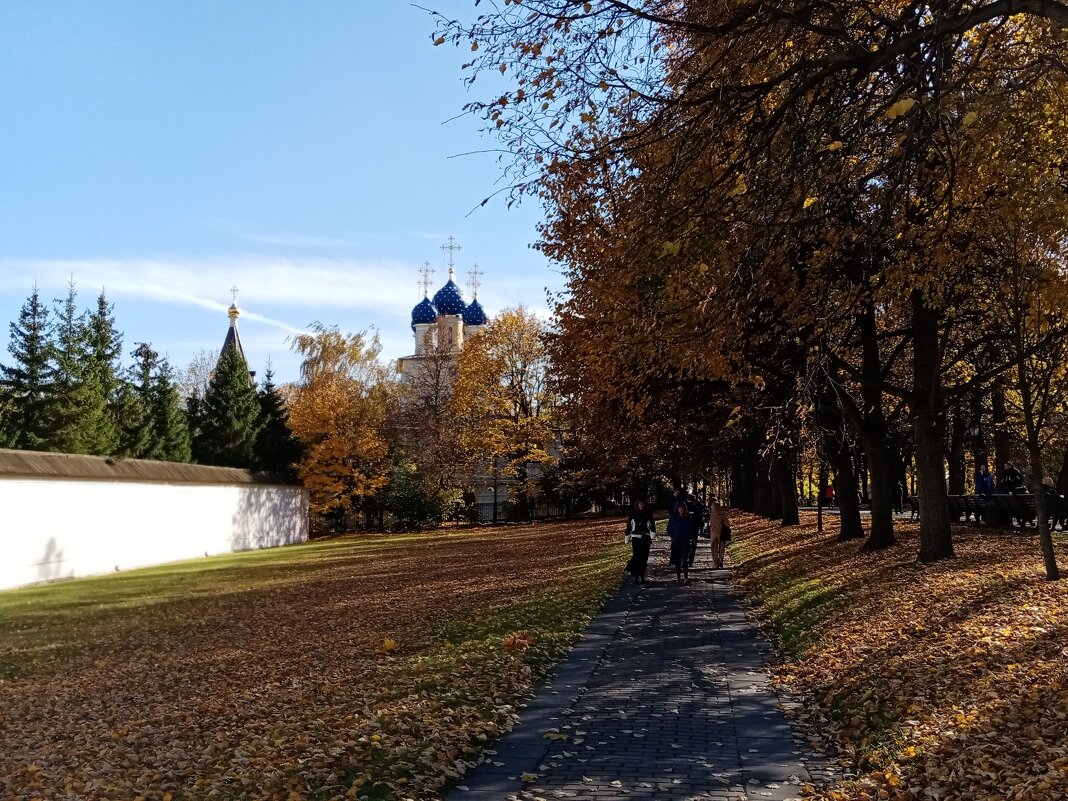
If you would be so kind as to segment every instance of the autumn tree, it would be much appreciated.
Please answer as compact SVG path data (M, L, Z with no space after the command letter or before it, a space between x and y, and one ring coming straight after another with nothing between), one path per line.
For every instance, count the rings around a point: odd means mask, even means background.
M887 432L888 415L909 414L920 483L922 561L953 556L945 498L944 409L1013 366L1003 359L969 376L976 349L966 324L979 318L991 264L980 257L981 213L997 196L989 171L960 169L983 150L975 121L1006 119L1034 87L1048 86L1051 60L1064 55L1064 38L1052 29L1066 21L1060 5L955 4L929 15L822 6L795 15L755 3L726 15L713 4L583 2L535 0L468 23L443 19L438 39L472 46L472 71L497 70L513 79L505 94L471 104L517 157L516 193L539 192L551 211L543 242L549 255L572 267L571 292L591 303L576 303L573 319L594 319L615 337L634 340L637 369L653 378L675 375L752 387L751 402L768 410L757 438L783 441L768 424L801 399L790 395L781 358L796 343L820 351L838 376L839 405L868 457L874 485L871 548L893 542L890 496L894 473ZM756 344L739 339L761 318L766 324ZM653 309L649 317L634 313L645 302Z
M538 492L537 484L544 468L556 460L551 448L555 438L554 417L557 401L549 382L550 363L546 347L544 325L533 313L522 306L502 311L478 333L467 340L459 357L452 401L453 415L458 422L461 450L480 459L483 473L497 473L513 481L513 494L520 516L529 515L529 499Z
M295 388L289 410L291 428L305 448L304 457L298 465L298 474L309 491L311 508L319 514L341 513L360 505L387 485L392 466L391 409L395 401L395 388L386 368L380 363L381 346L376 336L368 339L365 333L342 334L337 327L314 323L310 332L294 338L294 350L302 356L301 381Z

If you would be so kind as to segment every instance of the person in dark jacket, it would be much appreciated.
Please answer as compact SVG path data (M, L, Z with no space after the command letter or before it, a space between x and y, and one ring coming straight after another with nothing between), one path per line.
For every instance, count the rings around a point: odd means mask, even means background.
M675 567L677 583L681 584L688 583L688 558L690 542L690 528L688 512L684 501L679 501L676 506L673 515L668 518L667 531L671 541L670 556L669 564Z
M655 519L645 500L639 499L635 503L627 522L626 536L631 545L632 555L627 567L629 572L637 584L644 584L646 575L649 555L652 540L655 536Z
M687 567L693 567L700 535L705 525L707 509L703 503L691 496L687 496L685 501L689 519L691 540L687 563Z
M1021 490L1026 493L1026 488L1023 475L1011 462L1006 462L1004 466L1004 475L999 489L1002 493L1009 494L1021 494Z
M992 495L995 489L993 478L989 472L988 466L984 463L979 466L976 473L975 482L975 492L979 495Z

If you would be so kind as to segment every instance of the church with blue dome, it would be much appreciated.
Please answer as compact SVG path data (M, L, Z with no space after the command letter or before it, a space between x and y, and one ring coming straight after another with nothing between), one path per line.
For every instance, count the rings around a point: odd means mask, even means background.
M440 353L442 345L446 345L450 353L462 350L465 339L475 335L488 323L488 317L477 296L481 272L476 264L470 272L468 286L471 291L471 302L465 301L462 290L457 286L453 254L461 248L450 235L448 242L441 247L448 255L448 280L431 298L429 293L432 270L428 262L420 270L423 299L413 307L411 314L411 327L414 338L414 354L398 360L398 371L403 375L411 375L415 366L431 352Z

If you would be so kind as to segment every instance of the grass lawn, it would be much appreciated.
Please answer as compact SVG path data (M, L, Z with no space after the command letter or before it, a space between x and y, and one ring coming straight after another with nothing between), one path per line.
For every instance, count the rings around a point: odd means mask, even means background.
M185 799L437 799L516 717L516 703L532 693L617 585L624 558L620 521L586 521L387 537L354 537L196 560L106 576L0 592L0 798ZM529 632L529 648L505 648L503 639L517 631Z
M1032 534L1002 534L954 526L956 559L928 566L917 564L918 524L896 522L898 545L877 553L862 553L858 543L836 543L833 532L816 534L814 513L802 513L802 526L787 528L752 516L738 515L731 550L742 586L760 602L760 611L788 659L779 671L779 681L805 701L798 715L816 745L843 760L858 778L814 793L824 799L991 799L1051 801L1068 797L1068 582L1046 583L1037 538ZM1068 568L1068 541L1056 536L1061 569Z

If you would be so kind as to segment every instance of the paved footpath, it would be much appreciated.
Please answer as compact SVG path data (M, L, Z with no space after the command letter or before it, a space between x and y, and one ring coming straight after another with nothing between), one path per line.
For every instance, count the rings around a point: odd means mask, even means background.
M800 797L803 784L823 779L820 763L796 741L763 667L771 658L771 648L747 619L745 601L733 590L728 570L713 571L704 540L689 586L677 586L666 571L666 555L655 550L650 560L651 579L644 588L625 587L608 604L546 686L523 709L520 722L448 796L448 801L505 801L509 799L715 799L719 801L782 801Z

